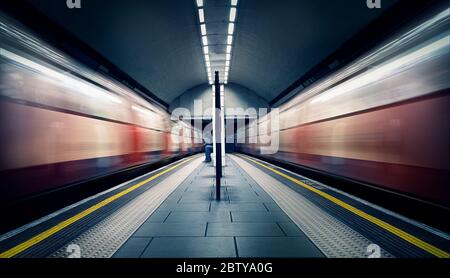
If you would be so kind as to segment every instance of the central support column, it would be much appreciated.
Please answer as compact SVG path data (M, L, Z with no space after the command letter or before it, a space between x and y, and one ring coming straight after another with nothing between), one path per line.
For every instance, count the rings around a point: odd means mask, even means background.
M216 200L220 200L221 194L220 195L221 190L222 164L222 145L221 134L222 130L221 125L222 124L221 117L221 105L220 101L221 97L220 89L219 76L219 72L215 70L215 113L215 120L214 133L216 145L215 151L216 151L215 157L216 165Z

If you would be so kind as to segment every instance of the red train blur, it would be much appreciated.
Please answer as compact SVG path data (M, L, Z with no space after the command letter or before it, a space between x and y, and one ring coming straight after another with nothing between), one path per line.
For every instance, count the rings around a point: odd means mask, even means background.
M171 120L169 114L159 106L151 103L132 90L111 79L85 67L49 46L43 41L35 37L14 22L0 15L0 158L0 204L4 204L71 184L145 163L151 163L197 151L202 147L192 142L193 137L198 137L199 133L186 123Z
M272 131L279 136L279 151L273 154L265 155L277 160L297 164L375 186L437 204L450 207L450 35L450 10L446 10L403 32L394 39L376 48L360 59L302 91L298 96L279 107L279 128ZM246 143L240 146L243 152L260 155L260 144L251 144L247 125ZM259 120L257 125L269 127L274 117L267 117Z

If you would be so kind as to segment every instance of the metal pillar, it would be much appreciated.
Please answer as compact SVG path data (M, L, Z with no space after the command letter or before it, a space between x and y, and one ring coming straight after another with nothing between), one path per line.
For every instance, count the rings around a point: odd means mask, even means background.
M218 71L215 71L215 122L214 133L216 141L216 146L215 150L216 152L215 156L216 164L216 200L220 200L221 198L220 194L221 190L222 164L222 158L221 133L221 106L220 102L221 96L220 92L219 73Z

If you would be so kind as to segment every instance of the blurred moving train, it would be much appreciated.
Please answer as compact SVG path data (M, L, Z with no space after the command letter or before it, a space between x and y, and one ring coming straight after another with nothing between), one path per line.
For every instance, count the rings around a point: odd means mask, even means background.
M96 177L141 164L154 162L198 151L202 146L192 139L200 136L201 132L195 130L185 122L171 119L169 114L159 106L151 103L132 90L106 76L85 67L45 43L5 16L0 14L0 201L2 205L64 186Z
M280 161L308 167L317 170L379 187L445 206L450 208L450 15L449 8L407 30L349 65L306 88L295 97L279 107L279 129L272 130L279 135L279 150L274 154L264 156ZM246 143L238 146L242 152L263 156L260 152L261 144L251 144L258 138L252 138L256 132L249 129L256 128L261 131L268 130L271 125L270 121L275 119L271 114L245 126Z

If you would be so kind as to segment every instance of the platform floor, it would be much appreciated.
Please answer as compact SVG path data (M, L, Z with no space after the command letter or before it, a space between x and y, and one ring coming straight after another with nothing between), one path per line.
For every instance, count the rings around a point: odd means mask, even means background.
M268 194L257 184L243 175L242 170L233 160L227 158L227 164L224 168L223 185L221 189L221 201L216 201L214 182L215 168L209 163L203 163L177 188L114 255L114 257L132 257L159 258L176 257L180 258L207 257L324 257L321 252L278 206Z
M215 170L211 163L203 163L203 155L195 155L159 169L69 206L8 233L0 236L0 257L7 258L16 257L177 258L201 258L294 257L298 258L343 257L359 258L378 257L450 257L450 236L447 234L335 189L279 167L242 154L230 154L226 156L220 202L215 199Z

